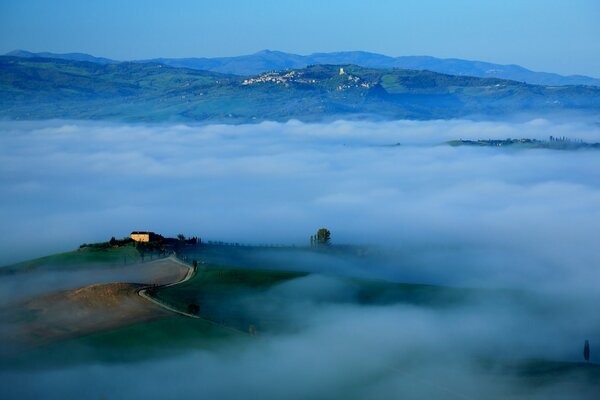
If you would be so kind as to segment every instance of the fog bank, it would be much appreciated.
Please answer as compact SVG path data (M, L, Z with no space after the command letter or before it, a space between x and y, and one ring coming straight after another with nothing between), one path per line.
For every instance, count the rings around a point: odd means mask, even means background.
M580 344L569 329L563 330L558 320L532 317L514 307L487 305L441 311L403 305L368 307L310 303L311 294L288 317L303 320L303 329L295 333L261 336L243 344L233 342L229 345L210 349L190 349L183 355L133 363L94 363L32 371L0 371L0 382L11 383L5 392L14 398L37 398L60 399L77 394L84 397L104 397L113 399L144 398L221 398L305 399L310 398L337 399L436 398L460 399L471 398L502 399L506 398L553 399L573 398L595 399L600 387L588 381L583 373L563 374L536 384L508 366L513 362L522 362L530 357L561 357L573 360Z
M296 122L233 126L127 125L69 121L0 122L0 212L1 224L0 262L7 263L77 247L80 243L101 241L127 235L131 230L148 229L172 236L180 232L206 239L248 243L305 244L317 227L328 226L336 243L375 244L392 248L403 254L403 265L441 270L440 265L463 268L468 272L459 283L477 285L489 279L507 286L521 280L540 279L584 285L598 281L599 256L594 242L600 217L600 154L594 151L506 150L491 148L450 147L438 144L450 139L566 137L600 142L599 125L549 122L541 119L522 123L456 121L338 122L320 125Z
M172 236L180 232L212 240L260 244L305 244L318 227L329 227L334 243L375 245L371 257L342 257L324 251L320 254L256 251L255 256L277 265L319 273L282 284L263 294L264 298L233 299L235 308L257 313L273 312L296 330L264 333L251 342L232 341L218 348L196 348L161 359L130 364L93 363L35 370L1 369L0 380L11 398L64 398L73 396L119 398L316 398L509 398L595 398L600 390L579 373L525 387L518 372L506 368L513 360L544 359L578 362L584 338L598 347L600 324L597 314L600 255L597 244L600 208L600 151L513 150L439 145L449 139L538 138L553 136L600 142L600 125L535 121L517 123L457 121L337 122L329 124L275 123L236 126L128 125L68 121L0 122L0 262L5 263L64 250L145 229ZM353 289L336 274L402 281L480 287L507 287L542 293L540 303L476 299L460 306L441 308L405 304L359 305L352 303ZM9 301L13 290L26 297L36 285L51 288L82 282L139 277L125 268L80 273L60 272L3 278L1 301Z

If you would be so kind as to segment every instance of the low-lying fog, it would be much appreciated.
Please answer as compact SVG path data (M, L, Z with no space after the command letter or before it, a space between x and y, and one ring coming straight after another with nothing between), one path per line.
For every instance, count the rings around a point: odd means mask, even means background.
M600 322L596 309L600 279L599 229L600 225L600 151L513 150L439 145L450 139L533 138L566 137L600 143L600 125L535 121L518 123L456 121L340 122L323 125L294 122L235 126L152 126L73 122L0 122L0 219L0 262L9 263L128 234L132 230L150 229L169 236L181 232L206 239L259 244L308 244L308 237L323 225L331 230L333 243L379 245L387 274L398 265L394 279L463 286L538 289L555 296L560 307L533 314L518 304L474 304L445 311L405 305L361 306L311 303L323 283L308 277L304 284L277 287L276 291L304 290L300 296L309 303L289 311L289 318L303 321L301 331L264 337L251 346L234 345L215 351L193 351L186 355L135 365L91 365L33 373L4 371L0 382L12 382L11 393L18 397L68 398L72 393L113 398L323 398L501 398L519 389L510 377L497 381L474 361L497 356L579 361L584 338L600 346ZM525 390L525 397L595 397L576 377L572 382L552 382ZM369 265L367 275L382 277L377 265Z
M173 236L180 232L206 239L248 243L307 244L309 235L323 225L332 231L333 243L378 244L402 252L405 265L435 269L446 266L467 271L466 275L451 271L455 283L466 285L496 284L507 286L531 280L575 284L592 289L599 280L600 253L596 248L600 215L600 151L558 151L544 150L510 151L493 148L451 147L437 144L456 138L546 138L551 135L600 142L600 125L550 122L543 120L518 123L455 121L339 122L323 125L294 122L235 126L152 126L78 122L0 122L0 235L0 263L4 264L77 247L81 243L107 240L112 236L126 236L130 231L147 229Z

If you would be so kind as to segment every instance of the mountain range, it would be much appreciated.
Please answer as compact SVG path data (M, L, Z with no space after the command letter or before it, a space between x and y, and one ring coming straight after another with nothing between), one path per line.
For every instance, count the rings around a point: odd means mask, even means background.
M427 56L410 56L392 57L379 54L359 51L348 52L316 53L307 56L275 51L264 50L254 54L231 57L205 58L160 58L132 61L140 63L158 63L171 66L245 76L286 69L298 69L313 65L354 65L371 68L424 70L453 75L506 79L541 85L589 85L600 86L600 79L581 75L565 76L553 73L532 71L517 65L502 65L479 61L472 61L454 58L444 59ZM115 64L119 61L78 53L59 54L46 52L34 53L22 50L16 50L6 54L7 56L49 58L94 62L104 64Z
M291 119L314 121L336 118L439 119L472 117L501 118L517 114L554 115L572 114L596 117L600 114L600 86L553 86L533 85L511 80L452 75L417 70L370 68L353 65L316 65L242 77L237 75L186 68L179 68L157 63L138 63L134 62L106 63L53 58L0 56L0 118L17 119L45 119L52 118L108 120L147 122L178 121L199 121L237 123L271 120L284 121Z

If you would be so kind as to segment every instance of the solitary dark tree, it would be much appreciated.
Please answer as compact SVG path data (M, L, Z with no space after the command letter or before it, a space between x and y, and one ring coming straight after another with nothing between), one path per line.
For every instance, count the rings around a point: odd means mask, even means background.
M117 241L115 237L114 236L110 239L109 243L111 246L115 246L117 243Z
M329 230L325 228L321 228L317 231L316 240L318 245L321 246L326 246L330 244L330 238L331 234Z
M185 240L185 236L184 235L180 233L180 234L177 235L178 240L183 241Z
M589 341L587 340L585 340L583 353L585 361L588 362L589 362L590 356L590 350Z

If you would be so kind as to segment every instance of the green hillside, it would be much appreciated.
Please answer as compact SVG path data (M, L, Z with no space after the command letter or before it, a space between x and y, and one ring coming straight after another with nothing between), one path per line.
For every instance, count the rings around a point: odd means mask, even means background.
M266 343L273 337L299 338L311 317L310 312L327 307L350 306L376 310L382 305L403 305L442 312L472 307L489 300L503 302L513 300L522 307L530 307L533 313L539 305L530 295L513 291L455 288L431 285L409 284L327 275L312 275L306 272L285 270L287 262L279 256L294 258L310 257L290 265L296 269L315 262L315 256L358 259L368 257L367 248L342 246L322 250L305 247L280 248L210 245L190 247L180 253L181 257L202 259L197 273L191 280L175 286L154 288L148 291L158 300L188 313L190 304L198 305L197 318L173 315L33 347L10 354L0 360L0 371L40 371L90 365L124 365L168 360L202 351L218 355L231 350L244 351ZM600 391L600 368L594 364L536 359L517 359L474 355L471 363L478 373L500 385L519 390L499 394L496 398L527 398L526 394L558 384L569 385L575 393ZM100 243L77 251L50 256L9 267L13 272L24 271L35 274L37 268L48 266L52 268L86 268L117 263L123 255L132 255L135 247L107 248ZM380 373L384 375L391 373L412 374L415 360L431 356L414 349L406 349L407 357L391 361ZM282 269L260 269L260 265Z
M59 270L90 267L97 267L123 265L125 263L129 264L141 261L141 256L137 249L133 246L127 246L115 248L108 246L83 247L77 250L43 257L18 263L11 265L0 267L0 276L28 272L33 272L38 269L50 270L52 269Z
M250 77L243 77L155 64L120 63L106 64L67 60L2 56L0 60L0 117L15 119L63 118L128 121L187 121L242 122L297 119L315 121L329 118L369 116L383 118L410 118L419 119L460 117L471 115L503 116L518 112L547 113L565 111L597 114L600 109L600 88L589 86L539 86L499 79L455 76L425 71L368 68L353 66L316 65L301 69L267 73Z
M295 327L297 321L291 321L286 311L296 303L309 300L319 303L377 305L402 303L428 307L441 308L463 304L479 295L501 295L496 292L428 285L394 283L394 282L335 277L325 277L317 278L317 287L320 278L336 289L329 292L313 292L314 288L309 288L314 282L307 273L269 270L245 269L215 265L206 266L192 279L182 284L166 288L151 289L149 292L153 297L182 311L187 312L191 304L199 305L198 315L202 318L246 333L251 325L260 331L279 331ZM292 290L292 294L273 290L277 286L300 279L294 283L302 286L301 278L306 278L306 288L314 298L298 298L298 294Z
M394 57L362 51L350 51L301 55L269 50L263 50L253 54L229 57L203 58L161 58L132 61L139 63L158 63L176 67L240 75L240 76L255 75L276 70L305 68L310 65L358 65L364 67L388 69L395 68L432 71L445 74L514 80L541 85L589 85L600 86L600 79L579 75L564 76L554 73L532 71L518 65L503 65L480 61L457 59L442 59L429 56L406 56ZM47 52L34 53L26 50L14 50L4 55L25 58L51 58L93 62L103 64L115 64L119 61L80 53L68 53L62 54Z

